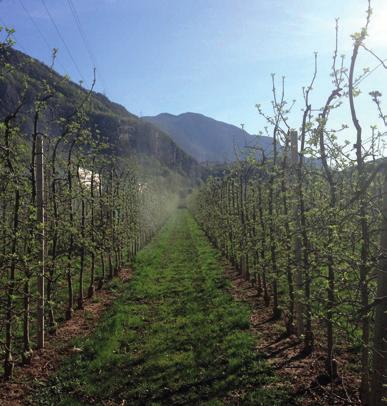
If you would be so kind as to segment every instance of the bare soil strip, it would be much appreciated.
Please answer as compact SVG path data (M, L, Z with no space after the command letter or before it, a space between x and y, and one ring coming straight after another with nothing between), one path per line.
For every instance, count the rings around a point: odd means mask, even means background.
M250 282L244 280L229 264L225 262L225 275L231 282L230 292L235 300L249 303L252 310L250 322L252 332L257 338L257 353L264 354L271 366L282 379L273 385L291 385L296 403L303 406L318 405L356 405L360 404L358 396L359 378L353 366L357 363L357 356L346 351L339 352L337 360L341 374L340 380L334 383L324 382L324 350L316 337L316 350L308 356L302 356L302 342L295 336L286 336L283 320L274 321L271 317L271 308L264 306L262 299L257 297L257 292ZM72 320L64 323L58 328L56 335L47 337L47 343L44 351L35 351L31 365L27 366L16 366L14 381L0 383L0 406L14 406L28 404L27 398L33 387L40 383L44 384L57 370L62 360L69 355L77 350L72 343L75 338L89 335L93 331L105 309L109 307L113 300L117 297L117 293L111 290L99 290L94 298L86 301L84 309L76 311ZM123 269L118 276L125 283L132 278L132 269Z
M257 351L263 354L276 373L280 377L283 384L290 384L297 404L304 406L330 405L360 405L358 390L360 383L359 375L355 370L359 360L359 356L338 348L337 360L341 378L336 382L327 382L324 378L324 349L319 341L319 337L316 337L315 351L306 357L302 353L303 344L295 335L287 336L283 320L273 320L271 307L265 307L262 298L257 297L257 291L250 282L241 278L239 274L230 264L225 262L225 275L231 282L230 292L235 300L248 302L252 309L250 322L252 331L257 338ZM322 325L315 331L321 331Z
M15 365L15 371L13 380L9 382L0 382L0 406L15 406L28 404L27 398L34 385L41 383L44 384L53 374L58 368L63 359L79 349L73 347L72 343L75 338L87 336L93 331L105 309L109 307L118 294L111 290L98 290L93 298L85 301L84 309L76 311L72 319L59 326L55 335L46 337L46 346L44 350L35 351L32 360L31 365L23 366ZM127 268L121 270L118 276L123 282L129 281L132 276L132 270Z

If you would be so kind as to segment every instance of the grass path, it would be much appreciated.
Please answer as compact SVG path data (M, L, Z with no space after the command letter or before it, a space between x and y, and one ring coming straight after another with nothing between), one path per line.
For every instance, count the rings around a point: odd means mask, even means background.
M140 253L136 260L134 277L105 316L92 336L74 344L81 350L65 362L58 374L43 388L39 389L38 404L73 405L101 404L108 405L213 405L232 404L272 406L286 404L285 395L271 386L274 378L267 364L259 358L255 350L254 338L249 329L249 308L244 304L234 301L225 288L228 282L224 277L218 254L210 245L191 215L186 210L180 210L161 231L157 238Z

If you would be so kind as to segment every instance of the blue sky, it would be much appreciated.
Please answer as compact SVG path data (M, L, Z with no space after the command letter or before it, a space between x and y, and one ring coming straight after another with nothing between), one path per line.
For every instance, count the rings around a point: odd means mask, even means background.
M349 65L351 46L350 34L359 30L364 23L367 0L324 0L317 6L311 0L73 0L96 62L98 79L96 88L137 115L153 115L163 112L177 114L188 111L198 112L237 125L244 123L248 132L257 133L265 125L254 107L258 102L269 111L271 95L271 73L276 73L277 77L286 76L286 93L289 99L298 101L290 120L291 126L298 127L301 117L302 87L309 82L313 69L313 52L319 51L319 72L312 98L314 108L320 108L329 93L329 69L334 42L334 20L340 16L340 53L346 54ZM0 0L0 23L15 28L18 48L47 63L50 59L50 47L59 48L59 53L56 68L60 73L68 73L72 79L78 81L80 77L45 10L41 0ZM65 40L87 84L91 82L93 64L85 48L72 16L67 0L44 0ZM378 89L387 95L387 71L380 67L363 85L363 94L357 100L365 126L380 122L368 95L369 90ZM387 0L373 0L374 17L371 26L369 44L382 58L387 58ZM345 122L349 124L347 107L343 106L342 111L336 113L333 123ZM358 67L375 66L378 61L366 55L360 58ZM47 45L23 8L22 2L50 46ZM350 139L354 133L351 129L344 134Z

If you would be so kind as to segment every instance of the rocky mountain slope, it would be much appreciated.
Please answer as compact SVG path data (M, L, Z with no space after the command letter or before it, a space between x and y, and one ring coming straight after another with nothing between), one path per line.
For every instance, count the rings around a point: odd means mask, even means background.
M117 154L139 157L146 162L150 160L180 174L194 178L201 176L202 168L194 159L185 152L164 132L158 128L130 113L122 106L109 100L106 96L96 92L92 92L90 106L88 111L89 125L108 137L110 142L116 146L115 150ZM37 60L14 49L10 49L1 53L0 58L3 64L8 64L13 68L12 72L0 77L0 117L3 119L14 110L23 97L25 102L22 109L21 114L24 118L24 129L27 135L31 129L32 125L31 115L33 103L44 82L56 91L54 97L49 103L55 108L55 115L65 117L73 111L75 106L87 95L87 90L75 83L63 77L46 65ZM48 126L48 132L54 135L58 130L54 120L50 120L50 116L45 118L43 126ZM24 85L26 78L28 86Z
M216 162L220 163L234 161L237 154L245 154L244 149L246 145L252 145L262 147L268 154L272 148L272 142L271 138L264 136L254 136L233 125L225 123L197 113L184 113L176 116L168 113L163 113L156 116L149 116L141 118L145 121L154 124L162 130L167 132L182 149L200 162Z

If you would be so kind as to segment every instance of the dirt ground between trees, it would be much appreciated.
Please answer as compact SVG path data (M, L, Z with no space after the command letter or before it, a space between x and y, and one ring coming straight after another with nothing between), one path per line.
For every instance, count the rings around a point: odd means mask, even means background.
M34 351L31 365L24 366L15 365L14 376L13 380L8 382L0 382L0 406L17 406L30 404L28 400L28 396L31 392L33 387L40 382L45 383L53 374L58 368L63 358L78 350L72 344L73 340L77 337L87 336L93 331L105 309L109 307L117 295L113 290L97 290L94 297L85 301L84 309L75 311L72 319L64 323L59 326L55 335L47 336L45 350ZM132 276L132 270L128 268L119 271L118 278L125 282L129 281Z
M257 336L257 351L264 355L280 378L280 385L287 383L292 389L294 396L295 404L305 406L360 405L358 390L360 383L359 373L356 372L356 365L359 361L359 355L350 353L337 347L337 359L340 378L337 382L331 383L324 381L324 350L318 332L323 337L323 327L318 324L315 328L315 351L306 357L302 355L302 342L295 336L287 336L284 321L280 320L273 321L271 307L265 307L262 298L257 298L257 291L251 283L241 278L239 274L229 264L225 264L225 275L231 282L230 292L234 299L247 302L251 305L252 311L250 320L253 333Z
M273 321L271 317L271 308L264 306L262 299L257 297L257 292L251 283L241 278L239 274L229 265L225 263L225 275L231 282L230 292L235 299L249 303L252 309L251 318L251 330L257 338L257 351L263 355L272 366L279 377L281 387L286 382L292 389L296 404L304 406L321 405L360 405L358 390L360 382L359 378L352 366L358 362L356 355L344 351L338 355L337 359L340 373L340 380L334 383L321 382L321 376L324 370L324 350L317 336L316 341L316 350L310 355L305 357L301 356L302 348L302 342L295 336L286 336L284 322L280 320ZM86 336L92 332L104 310L110 306L117 294L113 291L107 290L98 290L94 299L87 300L83 310L76 310L73 319L59 326L56 335L47 337L45 351L35 351L33 357L31 365L25 366L15 365L14 380L7 382L0 382L0 406L15 406L29 404L27 399L33 387L40 382L44 383L51 377L65 357L78 350L72 346L73 338ZM118 276L122 281L127 282L132 278L132 269L123 269Z

